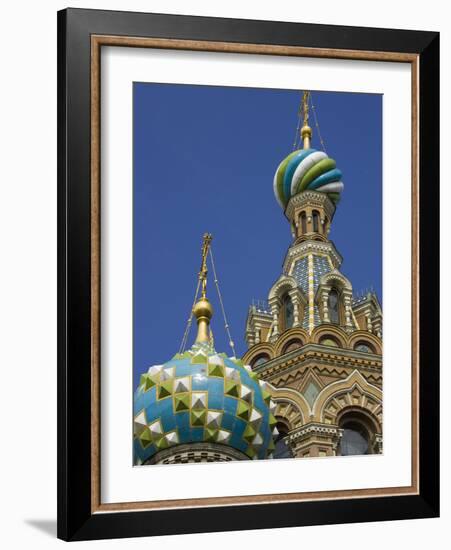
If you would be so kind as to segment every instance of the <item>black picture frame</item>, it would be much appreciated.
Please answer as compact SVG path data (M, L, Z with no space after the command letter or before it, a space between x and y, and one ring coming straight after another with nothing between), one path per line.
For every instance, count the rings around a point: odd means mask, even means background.
M430 32L183 16L79 9L69 9L58 12L58 537L65 540L79 540L283 527L435 517L439 515L439 122L439 33ZM105 35L306 47L350 51L397 52L418 55L419 235L419 459L418 463L419 491L417 495L391 496L180 509L125 511L98 513L92 511L91 371L92 336L91 317L91 117L91 35Z

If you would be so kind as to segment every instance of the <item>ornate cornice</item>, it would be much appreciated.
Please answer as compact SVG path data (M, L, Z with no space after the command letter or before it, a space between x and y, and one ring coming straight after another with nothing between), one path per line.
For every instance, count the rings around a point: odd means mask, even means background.
M290 443L293 443L299 440L313 435L325 437L336 438L340 438L342 430L337 426L311 422L303 426L292 431L288 436Z
M338 372L343 369L355 369L367 371L368 375L372 374L377 377L382 375L382 355L371 354L340 348L332 348L327 346L316 344L308 344L291 352L270 360L254 369L259 376L267 380L271 380L275 377L286 375L302 367L310 366L313 364L320 366L324 369Z
M270 383L276 388L290 387L294 388L293 384L297 382L300 379L304 378L307 372L313 372L318 376L325 376L333 378L337 381L345 380L356 368L354 367L341 367L343 368L325 367L321 368L316 365L313 366L305 365L300 368L295 368L275 376L263 375L262 379ZM357 367L358 372L361 372L364 379L369 383L376 386L382 386L382 372L369 374L368 371L360 370Z

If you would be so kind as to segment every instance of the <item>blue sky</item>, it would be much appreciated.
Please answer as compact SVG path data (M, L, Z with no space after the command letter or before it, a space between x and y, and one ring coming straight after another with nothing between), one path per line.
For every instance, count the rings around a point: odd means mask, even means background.
M134 272L134 381L136 386L140 374L151 365L166 362L178 351L192 303L199 269L202 235L207 231L213 233L213 249L218 277L238 356L245 352L244 330L248 307L253 299L265 299L271 286L280 275L283 260L291 239L289 225L274 197L272 189L273 175L279 163L292 149L301 95L300 91L142 83L135 83L133 92L134 104ZM329 154L343 173L345 189L333 221L330 237L344 258L341 270L351 281L355 293L372 286L381 300L382 292L382 96L370 94L312 92L322 136ZM211 276L207 294L215 309L212 325L216 349L230 354L216 293ZM313 147L321 148L312 117ZM192 344L195 334L194 322L188 343Z

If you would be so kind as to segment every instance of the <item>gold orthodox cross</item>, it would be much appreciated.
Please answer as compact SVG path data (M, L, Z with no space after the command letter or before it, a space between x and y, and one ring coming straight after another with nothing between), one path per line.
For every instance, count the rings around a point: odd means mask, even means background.
M208 274L207 263L207 257L211 242L212 238L212 235L206 232L203 237L202 251L202 255L201 268L199 273L199 277L202 286L201 291L202 298L206 298L207 272Z
M302 102L303 108L303 124L304 126L308 126L309 114L309 103L308 105L310 91L304 91L303 94L303 98Z

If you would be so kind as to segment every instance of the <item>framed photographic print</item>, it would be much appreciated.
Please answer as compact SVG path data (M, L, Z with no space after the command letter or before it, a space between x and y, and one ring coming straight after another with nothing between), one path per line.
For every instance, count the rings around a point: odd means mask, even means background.
M277 527L437 516L439 499L438 418L438 244L439 37L438 33L70 9L58 13L59 311L58 537L73 540Z

